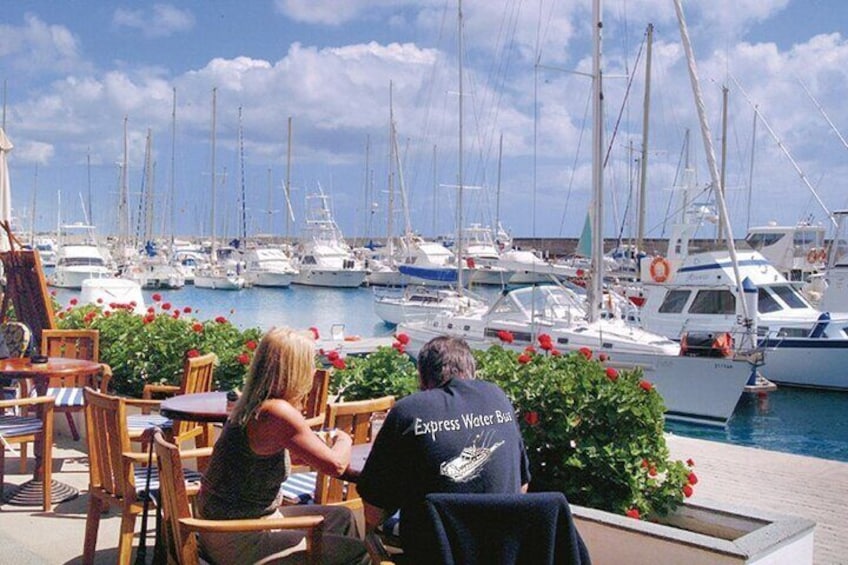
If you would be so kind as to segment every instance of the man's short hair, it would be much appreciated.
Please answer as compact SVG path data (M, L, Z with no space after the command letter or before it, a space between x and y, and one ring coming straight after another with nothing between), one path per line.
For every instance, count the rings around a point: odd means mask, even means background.
M432 339L421 348L418 355L418 370L422 389L428 389L436 387L454 378L475 379L476 364L469 346L464 340L452 337L441 336Z

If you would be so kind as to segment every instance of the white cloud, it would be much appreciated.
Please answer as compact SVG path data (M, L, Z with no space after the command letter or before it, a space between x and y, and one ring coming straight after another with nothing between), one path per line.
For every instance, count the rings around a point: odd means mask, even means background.
M182 10L170 4L154 4L150 10L120 8L116 9L113 18L113 24L119 27L127 27L141 31L145 37L151 38L164 37L191 30L195 24L195 18L189 10Z
M67 28L60 25L49 25L34 14L26 14L23 26L0 24L0 56L9 66L9 70L30 75L46 72L54 73L73 72L88 68L81 56L78 38Z

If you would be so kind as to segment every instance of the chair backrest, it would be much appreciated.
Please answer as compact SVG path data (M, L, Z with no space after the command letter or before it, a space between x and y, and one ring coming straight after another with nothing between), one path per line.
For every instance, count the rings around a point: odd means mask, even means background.
M170 558L175 559L181 565L193 565L199 563L197 542L193 533L182 527L179 519L192 518L185 482L185 478L180 453L176 445L165 440L164 436L161 431L156 431L154 438L154 448L157 458L157 463L159 471L160 493L162 505L162 515L166 525L164 529L169 530L166 537L169 542Z
M10 357L22 357L27 353L32 335L30 328L25 323L8 321L0 324L0 335L5 341Z
M196 357L187 358L184 364L184 368L183 375L180 386L181 387L180 394L187 394L212 391L214 371L214 368L218 359L216 353L210 353Z
M41 353L49 357L61 357L99 362L99 330L90 329L80 330L68 330L46 329L42 331L41 344Z
M313 419L317 422L319 427L323 424L327 408L330 373L327 369L316 369L314 373L312 387L309 393L303 403L303 415L308 420Z
M135 485L131 466L125 465L122 453L132 451L126 421L126 406L123 398L101 393L87 386L84 390L85 400L85 414L89 459L89 471L90 489L97 488L127 503L135 500Z
M354 444L360 444L372 441L371 432L371 419L374 414L389 411L395 404L395 396L386 396L376 399L328 404L325 425L328 429L337 429L347 432L352 438ZM348 501L359 497L354 484L343 480L318 473L316 480L315 502L319 504L330 504Z
M426 562L469 565L493 563L507 564L528 563L565 563L578 565L590 562L588 553L577 531L565 496L559 492L540 492L524 494L482 494L434 493L426 496L427 525L422 532L421 544L410 557Z

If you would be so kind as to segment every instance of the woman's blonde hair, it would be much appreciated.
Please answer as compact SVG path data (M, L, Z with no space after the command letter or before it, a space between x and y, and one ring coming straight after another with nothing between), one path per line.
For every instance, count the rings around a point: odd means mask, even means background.
M280 398L296 406L311 390L314 371L314 341L305 335L288 328L273 328L265 334L257 347L242 394L230 416L230 421L243 426L252 418L256 417L261 404L266 400L272 398Z

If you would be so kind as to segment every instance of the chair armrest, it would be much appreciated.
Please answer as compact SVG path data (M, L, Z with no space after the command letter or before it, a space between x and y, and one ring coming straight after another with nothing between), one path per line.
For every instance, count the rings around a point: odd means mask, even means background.
M55 397L51 396L28 396L22 398L0 401L0 409L38 405L43 404L47 406L55 405Z
M154 394L168 394L172 395L177 393L180 391L180 387L176 385L158 384L149 383L144 386L143 390L142 399L152 400Z
M125 405L140 408L142 414L148 414L154 409L158 409L161 403L161 400L142 399L132 398L125 398Z
M100 393L107 394L108 392L108 388L111 382L113 375L112 369L109 364L104 363L100 363L101 370L99 387L98 389Z
M305 529L310 530L323 527L324 516L303 516L299 517L266 518L254 519L222 520L209 520L194 518L181 518L179 522L190 531L199 532L238 532L259 531L275 529Z

